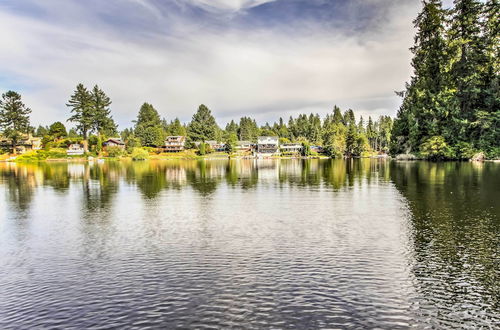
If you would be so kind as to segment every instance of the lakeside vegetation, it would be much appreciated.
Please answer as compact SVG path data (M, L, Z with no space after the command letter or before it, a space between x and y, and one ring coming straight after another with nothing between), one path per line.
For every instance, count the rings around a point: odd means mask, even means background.
M21 100L21 95L13 91L4 92L0 101L0 134L11 141L11 148L14 152L23 134L31 134L42 139L43 150L35 151L20 156L19 160L32 161L68 157L63 150L72 144L81 143L87 156L117 158L125 156L138 160L161 157L159 149L164 145L166 136L186 136L186 148L192 151L162 156L170 158L205 156L214 152L205 142L216 141L224 144L227 155L234 154L237 141L257 142L257 136L278 136L280 143L301 143L303 157L317 156L310 151L310 146L320 146L328 158L365 157L390 154L394 156L403 154L405 159L429 159L434 160L484 158L500 159L500 86L499 75L500 41L498 0L489 0L484 3L476 0L455 0L453 9L445 10L439 0L423 1L423 9L414 22L416 28L415 45L410 49L414 55L412 62L414 73L405 90L398 93L403 99L395 121L389 116L374 118L357 117L352 109L342 110L336 106L323 119L317 114L302 114L259 126L255 119L247 116L231 121L224 127L219 127L210 109L201 104L188 123L183 123L177 118L170 120L164 119L152 104L144 103L140 108L132 127L119 131L111 112L112 101L98 85L89 90L79 83L66 104L70 111L67 121L76 125L68 131L61 121L48 126L31 127L29 117L31 110ZM125 142L125 149L110 147L103 151L103 143L108 137L119 137Z

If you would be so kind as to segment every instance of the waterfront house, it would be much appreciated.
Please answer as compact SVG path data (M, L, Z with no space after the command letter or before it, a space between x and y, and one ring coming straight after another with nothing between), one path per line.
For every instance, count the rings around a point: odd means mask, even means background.
M280 149L282 153L287 154L300 154L302 150L303 146L299 143L285 143L280 145Z
M235 149L236 151L245 152L251 151L253 147L253 144L249 141L237 141L236 144Z
M67 150L67 155L83 155L85 151L83 147L83 145L79 144L70 144Z
M103 145L105 149L108 147L117 147L123 149L125 149L125 143L119 138L110 138L104 142Z
M269 155L279 154L279 138L276 136L260 136L259 138L258 136L257 149L257 155L264 156L271 156Z
M213 140L207 140L209 141L205 141L205 142L213 151L222 152L226 150L226 147L224 143Z
M310 151L313 152L320 153L324 153L324 148L321 146L314 145L310 146Z
M164 150L167 152L179 152L184 150L185 149L186 137L184 136L167 136L165 143Z
M16 150L15 150L17 154L22 154L28 151L39 150L42 148L41 138L34 137L30 134L23 134L19 140L16 145ZM13 148L12 139L0 136L0 147L11 149Z

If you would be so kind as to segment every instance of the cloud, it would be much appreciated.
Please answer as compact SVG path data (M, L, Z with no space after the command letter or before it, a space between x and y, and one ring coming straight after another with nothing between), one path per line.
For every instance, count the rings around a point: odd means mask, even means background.
M223 11L230 11L235 12L243 9L255 7L269 2L276 1L274 0L185 0L193 4L191 5L199 6L203 8L208 10Z
M418 1L405 3L393 2L388 6L377 0L365 1L382 9L370 18L370 25L362 30L332 27L326 28L314 21L297 18L296 22L283 22L272 29L250 25L239 17L224 18L206 11L207 0L183 0L181 4L201 8L202 12L177 5L167 7L151 0L110 1L106 2L90 1L85 7L76 1L63 1L65 11L55 10L62 1L46 0L41 4L18 8L13 5L0 8L0 78L0 87L19 89L25 101L33 110L32 122L46 124L69 117L65 104L78 82L84 82L89 88L98 83L113 100L112 111L121 128L130 126L142 102L151 102L167 120L178 117L187 122L201 102L211 108L221 124L244 115L254 116L261 123L305 111L323 114L331 110L334 104L353 109L365 115L395 114L399 101L392 91L402 89L410 73L410 48L413 35L412 20L418 10ZM253 9L264 1L220 1L210 1L213 10L246 10L241 14L246 19ZM356 14L356 7L351 5L346 10ZM278 1L263 5L276 6Z

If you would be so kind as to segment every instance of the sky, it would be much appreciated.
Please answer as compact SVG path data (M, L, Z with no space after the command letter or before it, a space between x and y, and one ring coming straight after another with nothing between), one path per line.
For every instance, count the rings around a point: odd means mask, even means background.
M412 22L421 8L420 0L99 0L0 0L0 92L15 90L21 94L26 105L32 109L32 125L47 125L55 121L66 121L70 113L65 104L79 82L91 88L97 83L113 100L111 108L115 120L121 129L132 126L142 102L151 103L167 121L177 117L187 123L201 103L208 106L221 126L233 119L249 115L262 124L302 113L318 113L322 116L331 111L335 103L343 109L352 108L356 113L364 116L395 115L401 101L393 92L403 89L411 74L411 47L415 31Z

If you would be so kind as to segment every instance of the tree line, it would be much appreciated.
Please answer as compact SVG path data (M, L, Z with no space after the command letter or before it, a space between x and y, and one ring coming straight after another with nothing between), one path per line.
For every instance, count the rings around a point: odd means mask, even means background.
M211 140L224 143L230 152L239 141L257 142L258 136L278 136L281 143L297 142L302 144L323 146L327 154L334 157L351 156L360 156L368 152L388 152L391 137L392 119L388 116L381 116L374 121L370 116L366 122L362 117L357 121L353 110L349 109L343 112L336 105L331 113L322 118L317 114L301 114L296 117L291 116L287 123L281 118L272 124L258 125L255 119L247 116L241 117L238 121L232 120L223 128L219 127L210 109L204 105L200 105L189 123L183 125L178 118L168 121L162 117L152 104L144 103L140 108L133 127L119 131L110 111L111 99L97 85L89 91L83 84L78 84L66 105L71 110L67 121L74 123L74 127L67 131L65 125L59 121L47 126L39 126L35 129L29 125L29 115L31 111L21 101L21 97L18 93L10 91L2 95L0 102L0 123L3 135L12 139L14 145L22 134L29 133L42 138L42 142L46 147L63 146L82 141L87 151L90 144L92 151L99 152L105 138L118 136L125 142L128 149L139 147L160 147L164 145L166 137L172 135L187 136L187 148L193 148L195 142L203 142Z
M500 41L499 0L490 0L483 2L476 0L455 0L453 8L445 10L440 0L424 0L423 8L414 22L417 31L414 40L412 65L414 72L404 91L399 93L403 100L394 123L393 138L391 149L392 154L407 153L419 153L426 158L447 159L470 158L473 153L481 151L491 158L500 158L500 86L499 75Z

